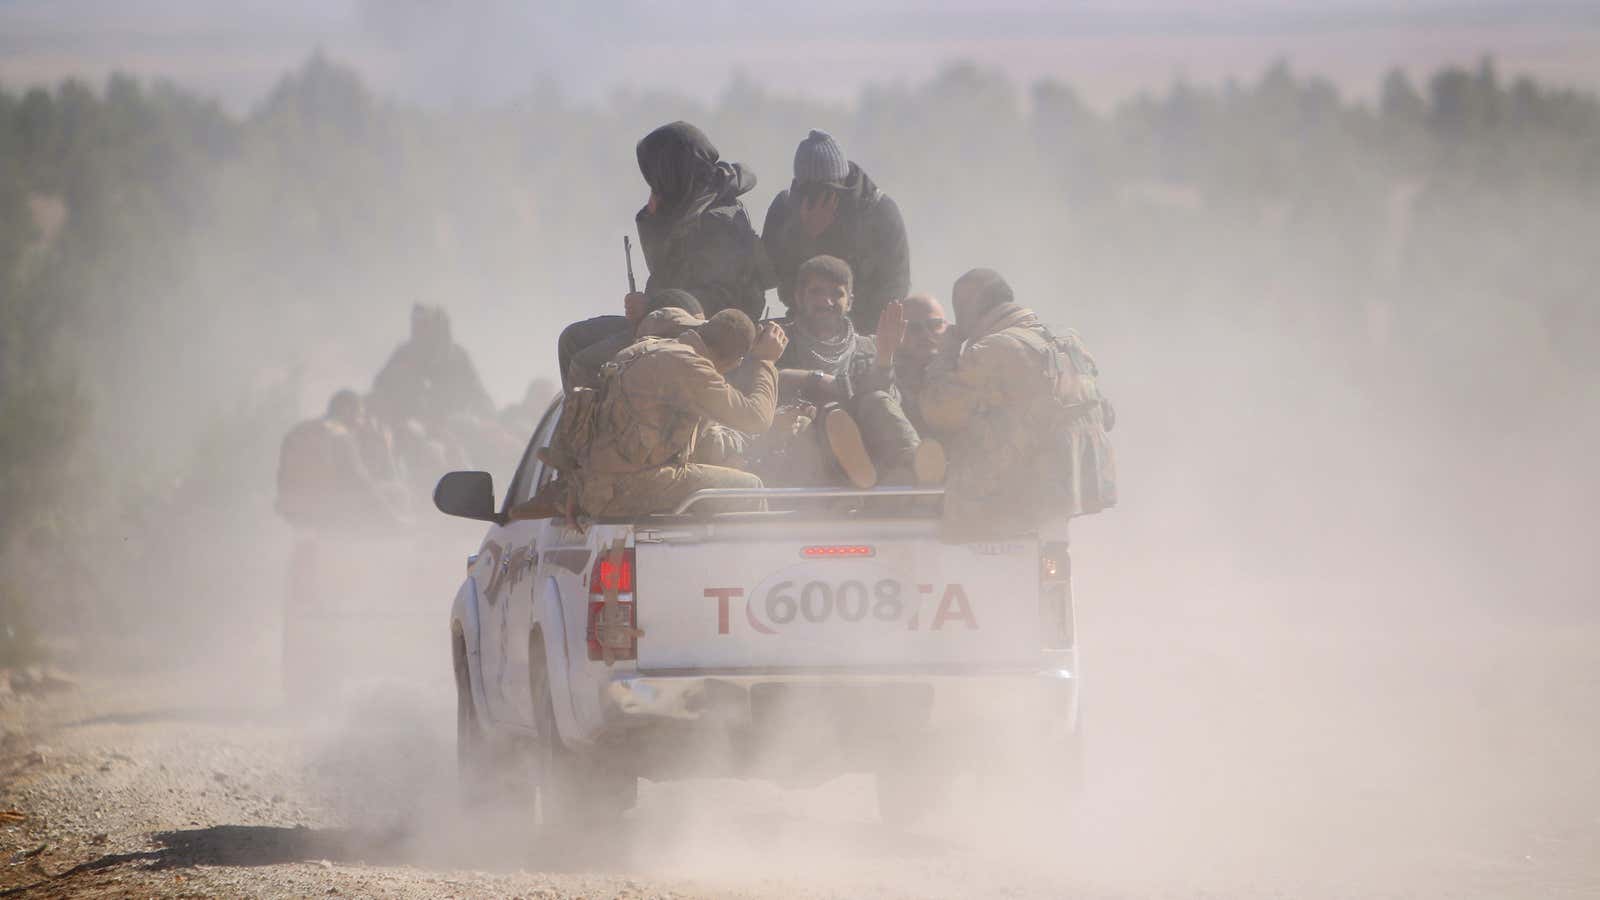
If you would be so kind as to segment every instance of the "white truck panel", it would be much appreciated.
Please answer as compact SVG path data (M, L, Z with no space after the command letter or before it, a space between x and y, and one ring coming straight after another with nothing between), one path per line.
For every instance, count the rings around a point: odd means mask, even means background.
M926 537L878 539L845 545L791 539L694 543L641 543L637 548L637 615L640 629L638 668L642 671L982 665L1023 665L1037 659L1039 650L1037 541L1028 540L951 546ZM840 556L812 558L804 554L807 547L830 548Z

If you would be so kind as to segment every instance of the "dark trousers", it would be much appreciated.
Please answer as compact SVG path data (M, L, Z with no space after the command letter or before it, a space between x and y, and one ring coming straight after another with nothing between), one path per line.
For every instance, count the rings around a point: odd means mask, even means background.
M891 473L901 477L910 468L921 438L905 412L895 392L878 390L855 394L842 405L858 425L869 456L883 477Z
M869 456L884 484L909 484L914 482L913 459L921 440L893 391L872 391L854 395L839 406L856 422ZM796 435L771 433L757 438L752 451L759 461L757 472L768 484L783 486L825 486L839 484L842 476L821 423L830 406L818 410L818 419Z
M617 314L596 317L571 324L564 329L558 339L558 362L564 392L570 389L569 376L573 358L580 352L598 342L630 330L634 325L625 317Z

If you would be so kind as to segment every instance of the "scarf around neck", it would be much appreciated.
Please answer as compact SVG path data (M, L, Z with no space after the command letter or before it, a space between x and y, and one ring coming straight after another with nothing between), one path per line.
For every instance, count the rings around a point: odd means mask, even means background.
M842 367L847 364L850 355L856 345L857 337L852 321L846 316L844 320L845 329L837 338L825 339L814 335L797 320L795 326L796 339L790 347L796 350L796 356L801 368L837 374Z

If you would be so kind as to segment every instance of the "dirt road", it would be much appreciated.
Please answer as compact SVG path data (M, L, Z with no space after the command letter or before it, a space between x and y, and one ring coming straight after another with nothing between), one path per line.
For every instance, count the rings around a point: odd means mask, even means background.
M270 679L248 677L271 662L267 651L150 675L76 675L76 686L0 693L0 891L37 896L209 896L836 897L1031 897L1600 896L1600 785L1594 727L1600 688L1591 635L1565 631L1436 640L1425 655L1401 641L1369 643L1358 667L1340 667L1350 635L1278 633L1269 640L1228 631L1122 634L1102 623L1092 664L1090 790L1076 825L1056 809L991 809L973 784L961 786L951 815L913 831L877 824L870 781L852 776L806 789L710 780L641 785L640 804L620 827L584 834L537 832L517 806L465 816L455 801L451 701L446 685L380 681L351 684L314 715L286 712Z

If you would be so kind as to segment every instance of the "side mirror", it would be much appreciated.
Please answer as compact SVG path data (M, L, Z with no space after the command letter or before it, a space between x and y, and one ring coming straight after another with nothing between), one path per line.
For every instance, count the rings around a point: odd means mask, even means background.
M500 523L500 518L494 507L492 476L488 472L476 471L456 471L445 474L437 484L433 496L435 507L448 515L489 522Z

